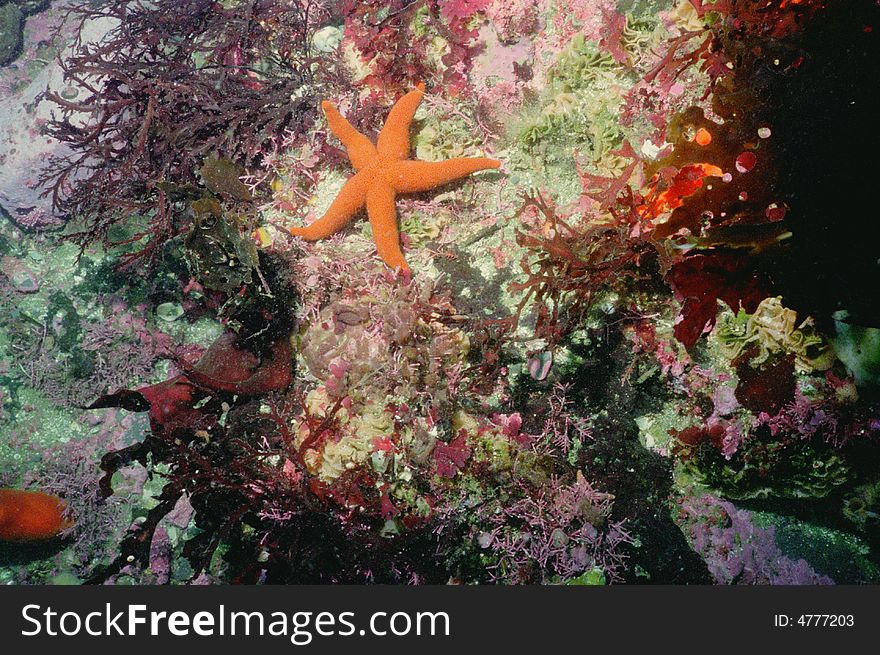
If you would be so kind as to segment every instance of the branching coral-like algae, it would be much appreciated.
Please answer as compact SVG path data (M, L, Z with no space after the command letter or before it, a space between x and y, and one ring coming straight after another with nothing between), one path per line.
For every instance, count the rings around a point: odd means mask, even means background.
M314 92L309 51L310 17L299 4L259 0L225 5L205 0L187 3L163 2L148 4L121 2L75 4L72 10L77 21L109 20L114 26L97 44L82 43L60 63L66 79L80 93L72 100L50 91L46 97L59 106L47 132L71 149L54 160L42 175L57 210L84 223L85 228L74 236L83 247L97 241L106 246L135 242L137 249L121 261L122 266L155 259L167 239L177 236L187 221L167 184L182 185L197 182L197 172L207 157L223 157L244 165L259 162L262 150L289 130L304 130L314 113L310 98ZM119 239L110 235L111 226L138 212L149 218L146 229Z

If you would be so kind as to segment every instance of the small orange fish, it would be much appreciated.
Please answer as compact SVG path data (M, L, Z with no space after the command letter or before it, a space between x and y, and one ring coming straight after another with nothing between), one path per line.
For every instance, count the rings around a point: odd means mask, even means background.
M0 489L0 541L32 541L48 539L58 536L62 531L72 526L73 522L64 515L66 504L57 497L43 492L8 489Z

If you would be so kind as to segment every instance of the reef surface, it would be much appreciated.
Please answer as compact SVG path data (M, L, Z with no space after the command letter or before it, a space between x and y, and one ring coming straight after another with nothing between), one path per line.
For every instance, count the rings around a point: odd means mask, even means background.
M880 308L871 173L880 138L872 126L880 11L873 1L770 0L245 0L133 3L115 0L0 1L0 490L38 491L55 512L37 539L5 527L0 543L0 582L39 584L385 583L400 584L872 584L880 581ZM316 219L334 227L307 241L297 237ZM0 517L19 499L36 496L5 492ZM385 255L400 246L406 266Z

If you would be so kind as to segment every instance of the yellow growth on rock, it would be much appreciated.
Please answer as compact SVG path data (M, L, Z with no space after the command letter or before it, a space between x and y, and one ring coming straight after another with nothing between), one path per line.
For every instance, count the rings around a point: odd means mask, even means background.
M717 334L723 351L731 359L738 357L750 345L758 346L759 354L750 360L751 365L756 366L765 362L773 353L794 354L796 367L799 371L806 372L827 370L834 363L834 355L826 341L815 331L812 318L808 317L798 325L796 312L784 306L781 297L771 297L763 300L752 315L742 313L724 318Z

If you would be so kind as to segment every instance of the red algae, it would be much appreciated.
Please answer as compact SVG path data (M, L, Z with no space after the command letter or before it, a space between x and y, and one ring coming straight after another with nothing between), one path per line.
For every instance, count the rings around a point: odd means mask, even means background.
M55 496L41 492L9 489L0 489L0 541L9 541L24 542L50 539L57 536L64 530L72 526L73 522L65 515L66 505L62 500Z

